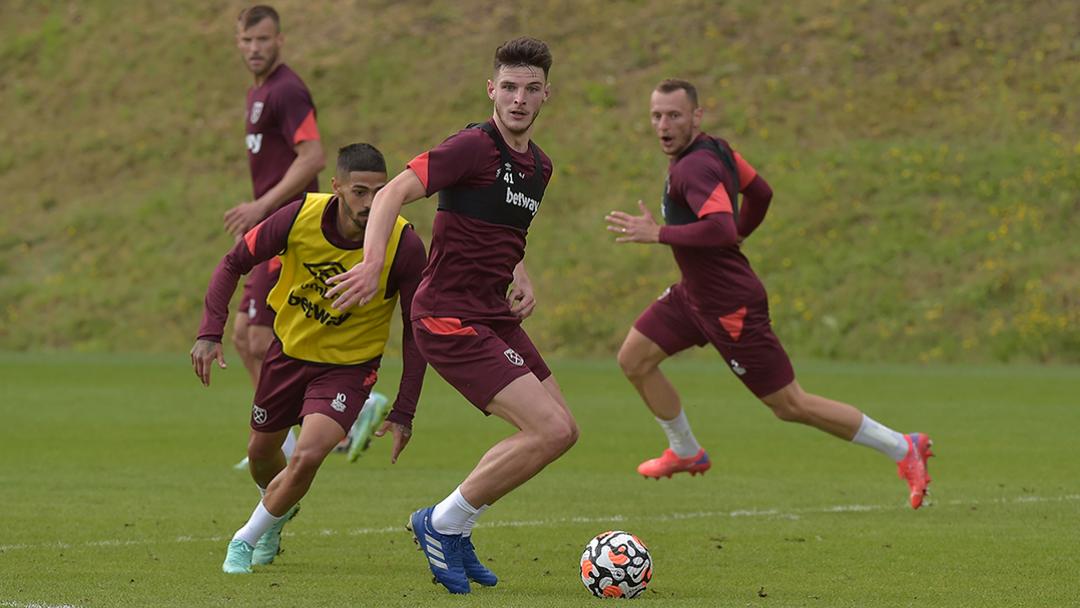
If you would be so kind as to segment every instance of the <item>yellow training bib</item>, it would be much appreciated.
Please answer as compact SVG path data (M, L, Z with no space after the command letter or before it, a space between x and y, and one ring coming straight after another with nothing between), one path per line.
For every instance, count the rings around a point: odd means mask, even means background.
M322 217L333 195L322 193L306 194L289 233L286 249L280 256L282 267L278 281L267 297L267 303L277 313L273 329L283 345L283 352L289 357L305 361L344 365L358 364L382 355L389 335L391 318L398 299L397 292L387 298L386 290L389 273L404 229L410 224L402 217L397 218L389 239L384 263L375 295L367 304L344 311L333 309L325 294L329 289L326 279L350 269L364 259L364 248L352 250L339 248L329 242L322 232Z

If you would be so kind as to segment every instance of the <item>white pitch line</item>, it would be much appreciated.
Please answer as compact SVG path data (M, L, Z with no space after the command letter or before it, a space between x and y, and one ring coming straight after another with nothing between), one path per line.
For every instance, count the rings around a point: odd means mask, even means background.
M650 516L629 517L620 514L595 517L578 516L546 519L524 520L496 520L479 524L477 528L536 527L565 524L592 523L620 523L630 521L677 521L695 519L758 517L797 520L805 515L864 512L907 509L894 504L880 505L849 504L784 510L776 509L749 509L726 511L707 511L679 512ZM83 547L118 547L151 544L201 542L223 542L231 537L227 535L204 537L194 537L185 535L169 540L136 539L132 540L111 539L78 543L52 542L45 543L0 545L0 555L11 551L49 548L68 549ZM1054 497L1045 497L1026 495L1013 498L1001 498L986 500L951 500L937 503L948 506L973 506L983 504L1025 505L1039 503L1080 501L1080 493ZM400 533L404 526L385 526L381 527L353 528L342 531L324 528L299 535L293 532L283 532L284 537L294 537L312 535L326 537L339 536L362 536L393 533ZM935 503L927 503L926 508L933 508ZM0 603L0 608L7 608L9 604ZM10 605L19 608L24 605ZM39 608L53 608L45 605Z
M56 605L49 604L29 603L30 604L11 602L13 601L0 601L0 608L78 608L80 607L68 604Z

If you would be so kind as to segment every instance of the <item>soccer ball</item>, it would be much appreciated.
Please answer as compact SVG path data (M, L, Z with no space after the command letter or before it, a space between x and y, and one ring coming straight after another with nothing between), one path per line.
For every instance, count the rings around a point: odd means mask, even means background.
M652 561L646 545L635 535L622 531L608 531L598 535L589 542L583 551L580 562L582 583L596 597L618 597L633 598L644 591L652 578Z

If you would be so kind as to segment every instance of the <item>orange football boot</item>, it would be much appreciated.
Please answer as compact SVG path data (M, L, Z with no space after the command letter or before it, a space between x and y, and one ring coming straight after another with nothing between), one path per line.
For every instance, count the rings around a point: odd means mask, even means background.
M692 475L702 474L712 466L708 456L702 447L695 455L687 458L680 458L670 448L665 450L659 458L654 458L643 462L637 467L637 471L642 475L648 478L672 477L673 473L688 472Z
M898 475L907 481L910 489L910 494L909 498L912 508L917 509L922 505L924 497L928 494L927 488L931 481L927 467L927 459L933 456L931 449L933 442L927 435L920 433L913 433L906 436L909 447L907 455L898 464Z

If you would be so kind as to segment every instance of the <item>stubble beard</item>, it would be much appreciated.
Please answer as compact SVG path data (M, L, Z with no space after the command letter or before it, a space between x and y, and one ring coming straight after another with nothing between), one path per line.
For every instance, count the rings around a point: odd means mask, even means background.
M502 110L497 107L496 108L497 113L504 127L511 133L515 135L522 135L528 132L531 128L540 114L540 110L538 109L533 113L532 117L527 126L523 128L519 129L512 127L508 121Z
M276 50L272 53L268 53L263 55L264 66L262 70L258 72L251 68L250 62L248 65L249 71L251 71L255 78L265 78L276 65L278 60L278 53Z

